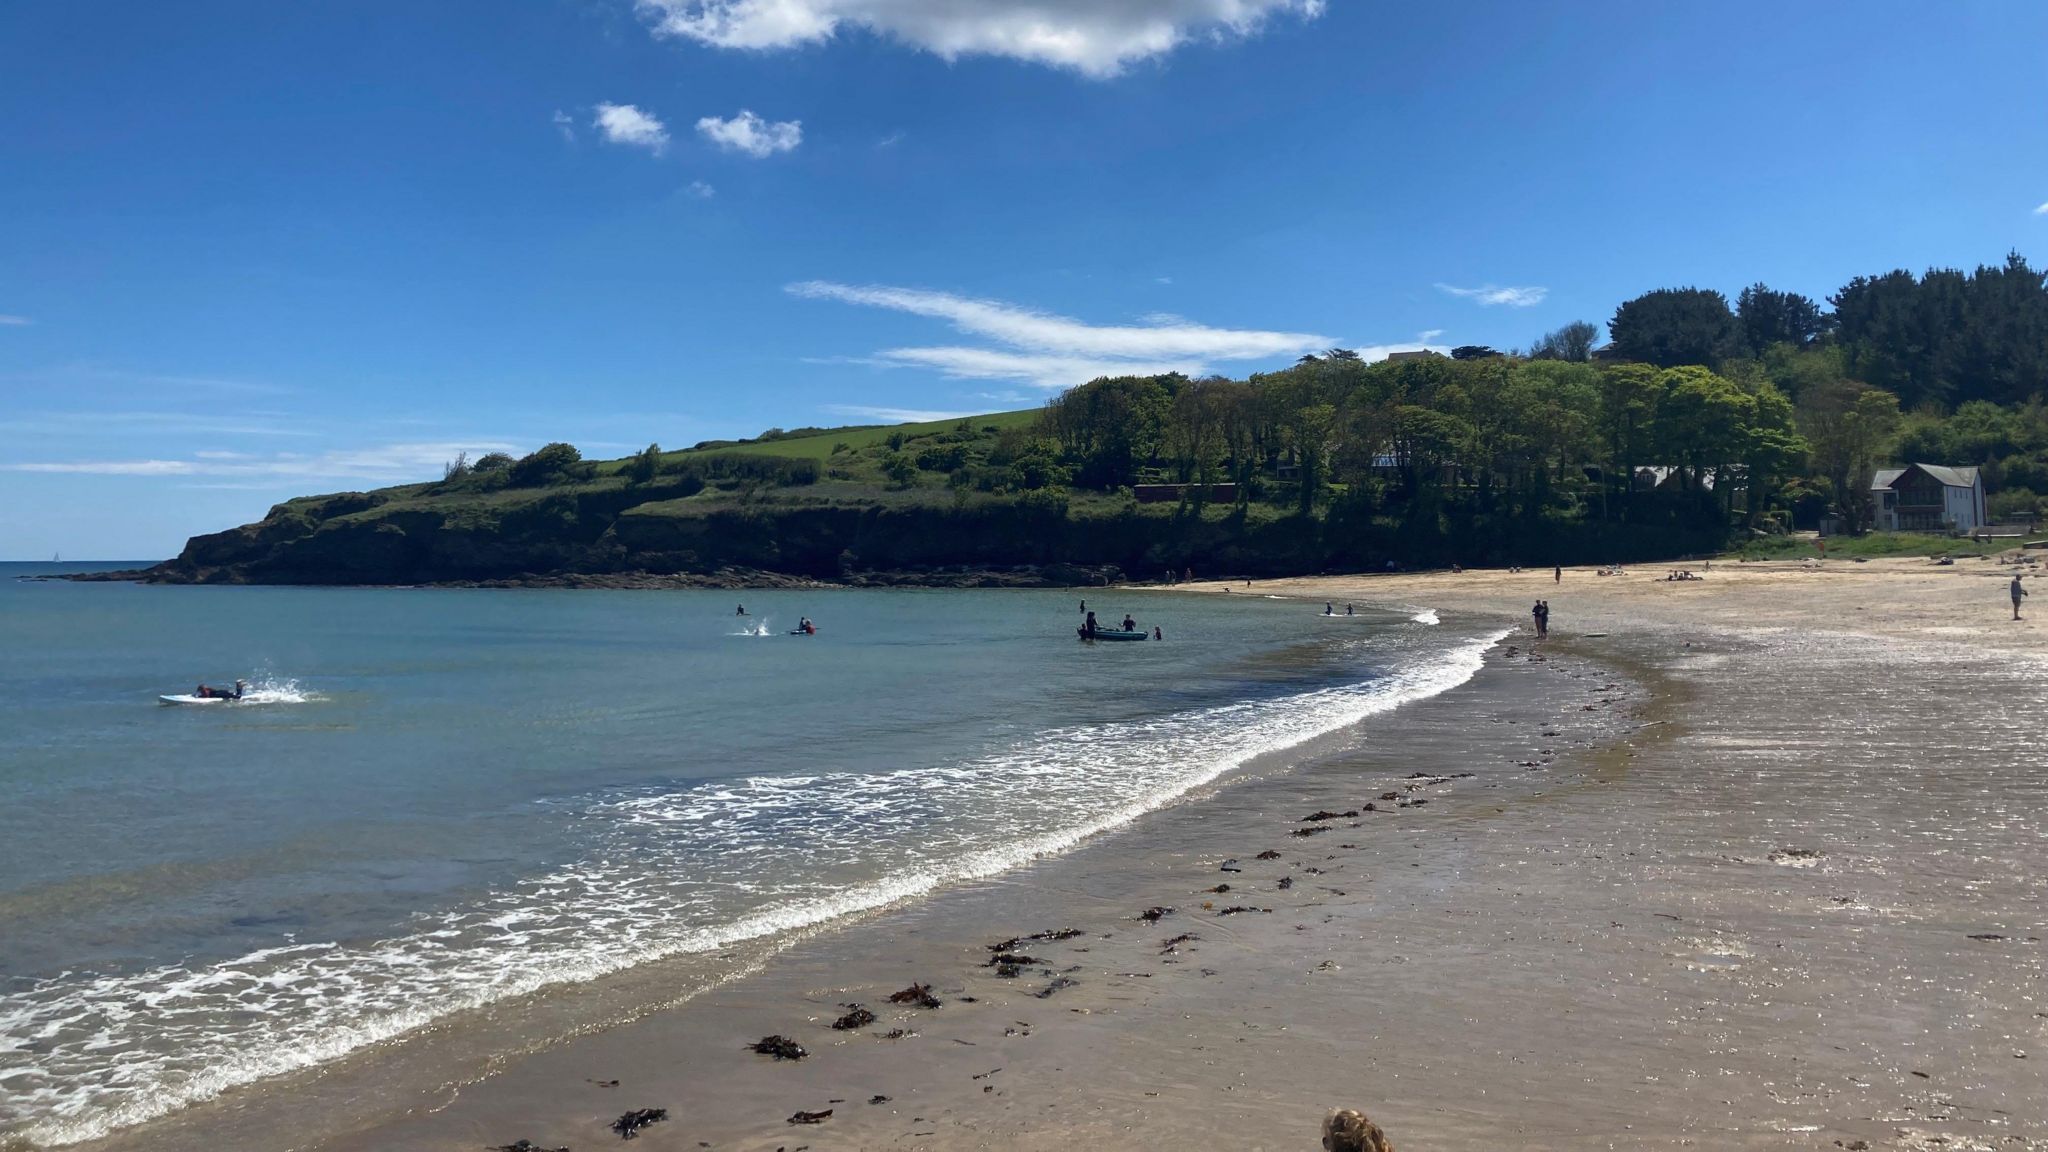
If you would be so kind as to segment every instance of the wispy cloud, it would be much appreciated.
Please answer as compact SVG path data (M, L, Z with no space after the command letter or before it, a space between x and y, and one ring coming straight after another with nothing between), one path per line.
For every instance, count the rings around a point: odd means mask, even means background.
M567 113L558 109L553 113L551 121L564 141L573 143L576 138L573 118Z
M667 148L670 138L665 125L656 116L630 104L599 103L596 107L596 113L593 124L607 142L644 149L656 155L662 154Z
M1514 307L1530 307L1541 303L1547 296L1548 288L1540 286L1512 287L1501 287L1489 284L1478 287L1459 287L1437 282L1436 287L1449 295L1473 300L1485 306L1504 305Z
M829 405L826 410L835 414L873 420L885 423L927 423L960 419L977 414L972 412L942 411L856 405Z
M1003 302L925 290L884 286L854 286L825 281L805 281L787 287L793 295L884 308L948 321L960 331L991 338L1012 346L1063 353L1126 358L1184 357L1206 359L1249 359L1296 353L1327 344L1328 336L1261 330L1215 328L1186 322L1151 326L1102 326Z
M801 121L770 122L748 109L741 109L736 116L729 118L706 116L696 122L696 130L725 150L741 152L758 159L766 158L777 153L793 151L801 144L803 136Z
M0 314L0 327L13 327L30 326L35 322L31 319L24 316L8 314Z
M1323 13L1326 0L1037 0L1029 5L1010 0L637 0L636 8L651 20L657 35L684 38L725 49L786 49L831 40L842 26L860 27L950 60L969 55L997 56L1068 69L1097 78L1115 76L1132 63L1163 56L1191 41L1253 36L1275 15L1291 14L1312 20Z
M1433 340L1442 335L1443 329L1429 329L1418 333L1417 339L1425 344Z
M1023 381L1044 388L1065 388L1104 375L1180 373L1199 376L1212 362L1292 356L1328 346L1331 339L1318 334L1208 327L1176 316L1155 315L1144 325L1093 325L1067 317L997 301L926 290L873 285L861 286L809 280L786 288L795 296L875 307L946 321L958 331L994 341L1005 348L957 346L901 347L884 350L874 357L885 364L928 368L955 378Z
M51 437L126 435L197 435L287 437L305 437L315 435L313 431L287 422L282 414L256 411L232 412L228 414L149 411L35 411L0 421L0 430L11 434Z
M901 130L897 130L877 141L875 147L879 149L891 148L903 141L906 137L906 133Z
M61 396L70 400L85 390L149 392L150 396L141 402L153 402L167 392L182 397L197 395L212 398L221 393L280 395L297 391L294 387L265 381L158 372L137 372L90 362L77 362L25 372L0 372L0 384L17 384L28 390L19 394L32 397Z
M2033 210L2032 214L2037 215L2048 216L2048 202L2044 202Z
M0 462L0 471L39 474L145 477L204 477L285 482L316 479L389 483L437 478L443 465L462 451L475 455L491 451L511 451L513 446L501 442L478 440L423 443L400 443L311 454L282 453L260 456L218 452L194 453L190 457L18 462Z
M716 188L705 181L695 180L689 183L684 190L685 194L694 199L707 200L716 196Z
M1048 389L1063 389L1104 376L1182 374L1195 377L1204 373L1205 365L1197 360L1153 361L1097 359L968 347L908 347L884 350L879 356L902 365L929 368L956 379L1013 380Z

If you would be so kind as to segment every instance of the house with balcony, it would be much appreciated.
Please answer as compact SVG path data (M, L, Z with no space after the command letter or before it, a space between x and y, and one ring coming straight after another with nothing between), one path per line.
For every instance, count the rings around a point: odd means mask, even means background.
M1873 507L1873 526L1879 531L1902 531L1971 533L1988 522L1984 489L1978 467L1950 467L1915 463L1902 468L1878 470L1874 475L1870 491Z

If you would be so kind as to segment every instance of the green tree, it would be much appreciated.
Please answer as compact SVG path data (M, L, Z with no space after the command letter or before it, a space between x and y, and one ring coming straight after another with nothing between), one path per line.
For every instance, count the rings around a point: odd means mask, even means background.
M889 452L882 461L882 472L894 488L905 489L914 486L917 482L919 470L914 459L902 452Z
M1824 334L1828 326L1828 319L1817 304L1809 298L1796 293L1775 291L1760 282L1742 290L1738 298L1736 313L1743 343L1751 355L1760 356L1775 345L1786 344L1802 349L1810 346Z
M569 443L555 442L546 445L510 466L510 480L518 486L538 486L564 478L582 459L580 451Z
M631 458L625 470L629 483L643 485L652 481L659 472L662 462L662 451L658 443L651 444Z
M1595 424L1603 450L1603 474L1607 479L1603 501L1617 494L1621 497L1624 516L1631 502L1636 470L1650 448L1663 387L1657 370L1642 364L1618 364L1605 367L1599 373L1600 404Z
M1802 399L1798 415L1800 426L1811 446L1812 467L1830 485L1839 513L1852 533L1861 533L1869 527L1871 511L1867 486L1877 466L1888 458L1900 424L1899 401L1893 394L1844 378L1812 390Z
M1105 489L1136 483L1140 467L1154 458L1159 451L1166 416L1174 389L1186 383L1184 376L1173 375L1157 377L1119 377L1098 379L1070 390L1047 404L1046 422L1067 455L1078 463L1080 483Z
M1163 448L1180 482L1196 484L1193 504L1198 508L1206 501L1208 488L1217 482L1226 449L1224 441L1224 409L1229 381L1216 379L1195 380L1178 390L1171 401L1163 432Z
M1735 316L1721 292L1696 288L1658 289L1621 304L1609 324L1612 354L1618 359L1672 367L1684 365L1714 365L1740 348Z
M1589 361L1599 336L1599 327L1591 322L1574 321L1537 339L1529 353L1530 359L1580 362Z

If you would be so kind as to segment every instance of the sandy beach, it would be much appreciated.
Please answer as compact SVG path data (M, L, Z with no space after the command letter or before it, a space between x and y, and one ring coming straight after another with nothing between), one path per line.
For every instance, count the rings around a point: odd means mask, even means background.
M421 1050L454 1040L444 1027L283 1083L256 1087L84 1148L587 1149L617 1143L611 1124L633 1109L667 1110L634 1137L643 1149L1315 1149L1327 1109L1361 1107L1404 1149L1785 1148L2027 1149L2048 1147L2048 780L2036 744L2048 707L2037 679L2045 624L2009 619L2003 564L1971 561L1716 565L1700 581L1664 582L1664 569L1445 573L1265 581L1226 593L1398 605L1497 620L1508 634L1472 681L1267 766L1258 765L1059 857L798 937L632 979L675 981L672 1007L583 1029L565 1043L493 1056L482 1074L437 1079ZM806 1058L780 1061L747 1048L770 1034L796 1041ZM1535 644L1527 609L1539 596L1552 602L1551 639ZM535 1006L511 1001L488 1010L504 1023ZM919 984L937 1007L891 1001ZM1156 594L1226 594L1218 583ZM834 1029L858 1005L874 1020Z

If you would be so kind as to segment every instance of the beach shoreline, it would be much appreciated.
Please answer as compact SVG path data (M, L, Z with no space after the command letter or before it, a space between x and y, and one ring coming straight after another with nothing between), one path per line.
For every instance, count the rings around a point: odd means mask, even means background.
M2040 785L1998 755L2005 739L2042 718L2039 694L2020 700L1965 754L1916 712L1894 718L1844 689L1892 658L1946 669L1951 683L2042 647L2029 622L1998 628L1998 569L1883 563L1834 567L1721 565L1703 581L1664 583L1651 574L1450 573L1254 582L1255 594L1412 605L1512 622L1547 588L1557 614L1554 640L1532 652L1526 631L1503 640L1471 682L1378 719L1291 769L1253 768L1061 855L787 941L677 1006L502 1060L460 1083L382 1083L376 1107L360 1107L380 1052L311 1075L295 1100L262 1085L80 1148L456 1148L596 1146L621 1112L666 1107L671 1118L641 1131L646 1148L1314 1147L1324 1109L1363 1107L1404 1147L1923 1147L2041 1148L2048 1131L2026 1104L2048 1021L2038 1010L2041 951ZM1856 748L1810 738L1825 710L1922 769L1990 761L1986 780L1883 772L1891 791L1875 794ZM1074 927L1080 937L1017 943L1033 959L1008 980L988 969L993 941ZM770 1032L798 1040L811 1057L782 1063L744 1049ZM943 1003L936 1011L891 1005L887 994L921 982ZM1972 829L1968 804L1990 786L2005 817ZM857 1002L880 1019L848 1033L828 1026ZM1974 837L1962 859L1939 841ZM358 1102L324 1112L323 1094ZM788 1121L831 1109L816 1127Z

